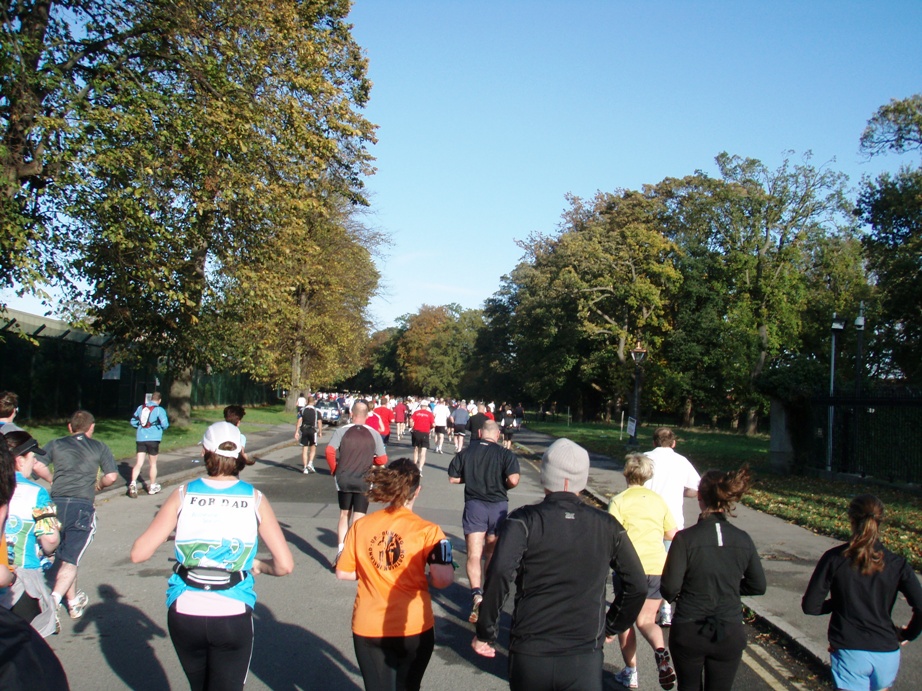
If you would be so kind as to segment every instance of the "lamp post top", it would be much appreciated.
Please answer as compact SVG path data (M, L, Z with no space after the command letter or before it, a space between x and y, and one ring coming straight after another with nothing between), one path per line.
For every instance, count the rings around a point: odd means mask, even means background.
M645 357L647 352L646 349L642 348L640 340L638 341L636 347L630 351L632 358L634 362L639 364Z

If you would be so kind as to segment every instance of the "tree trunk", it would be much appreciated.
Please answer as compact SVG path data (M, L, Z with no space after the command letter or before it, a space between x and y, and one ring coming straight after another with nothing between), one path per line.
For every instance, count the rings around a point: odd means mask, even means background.
M758 413L757 408L753 407L747 409L746 436L754 436L758 431Z
M682 420L681 427L691 427L694 423L694 411L691 397L687 397L684 403L682 413Z
M192 366L176 371L170 383L168 412L172 425L179 427L188 427L191 420Z

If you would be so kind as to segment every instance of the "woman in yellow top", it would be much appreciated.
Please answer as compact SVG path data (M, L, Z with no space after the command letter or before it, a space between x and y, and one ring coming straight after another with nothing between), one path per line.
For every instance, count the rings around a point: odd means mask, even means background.
M676 524L670 509L659 494L642 486L653 476L653 461L643 454L628 454L623 472L629 487L610 501L609 511L625 528L643 566L647 579L647 597L635 625L654 650L660 685L665 689L672 689L677 679L664 643L663 630L654 622L661 603L660 583L666 558L665 540L672 540L676 533ZM634 625L618 636L625 667L615 676L618 682L628 688L638 688L637 657L637 638Z
M367 691L418 690L434 648L434 621L428 587L445 588L453 582L452 552L450 543L439 526L422 519L411 510L420 490L420 470L411 459L401 458L389 464L372 468L366 476L371 485L368 495L369 501L387 503L388 507L357 520L349 530L336 570L337 579L358 581L352 624L355 653Z

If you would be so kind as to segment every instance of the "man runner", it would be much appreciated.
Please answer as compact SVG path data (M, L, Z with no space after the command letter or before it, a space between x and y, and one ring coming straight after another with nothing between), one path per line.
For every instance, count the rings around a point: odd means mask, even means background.
M308 396L305 406L300 409L296 423L295 436L301 446L301 458L303 469L302 474L317 473L313 463L316 453L318 440L322 431L322 419L319 412L314 406L315 400L313 396Z

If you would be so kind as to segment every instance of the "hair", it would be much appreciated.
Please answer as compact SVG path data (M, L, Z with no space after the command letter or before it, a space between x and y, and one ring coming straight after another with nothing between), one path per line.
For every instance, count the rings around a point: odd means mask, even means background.
M151 395L151 400L159 403L160 402L162 401L162 397L161 392L157 391L154 391Z
M10 452L14 451L15 449L24 444L34 437L26 431L19 431L9 432L4 435L7 447Z
M236 404L232 404L225 407L223 412L224 420L235 425L239 425L246 413L244 407Z
M15 459L6 444L0 444L0 507L6 506L9 502L15 490L16 485L15 472Z
M660 427L655 430L653 436L654 445L657 447L671 447L676 439L675 435L672 429L667 427Z
M85 433L92 427L95 422L95 418L89 411L83 410L77 410L72 415L68 423L73 434Z
M365 478L370 484L370 488L367 493L368 499L373 502L385 503L395 508L404 506L413 496L420 484L421 478L421 473L418 466L410 458L400 458L394 460L386 466L375 466L366 473Z
M0 418L3 418L12 416L18 407L18 395L10 391L0 392Z
M204 455L204 462L209 477L224 476L236 476L247 465L241 454L236 458L229 456L225 456L213 451L205 450ZM232 441L225 441L217 448L230 451L237 447Z
M699 498L704 505L702 516L707 516L713 513L723 512L734 517L733 509L752 484L752 475L748 464L744 464L739 470L726 472L715 470L707 471L700 481L698 491Z
M851 562L853 567L859 570L862 575L870 575L884 570L884 552L876 547L879 539L880 525L884 521L885 506L875 495L864 494L854 497L848 509L848 516L851 522L852 534L844 554Z
M626 479L629 486L638 485L642 485L653 477L653 462L648 456L638 453L630 453L625 458L625 464L623 474Z
M354 418L358 417L362 418L362 422L366 418L367 418L369 407L363 400L359 399L353 405L351 411L351 415L354 422Z
M307 406L311 406L316 402L314 396L308 396L305 400L305 405Z

